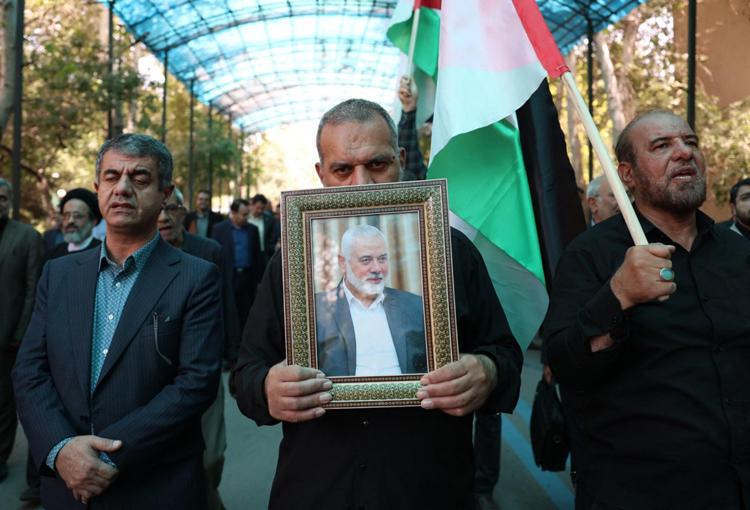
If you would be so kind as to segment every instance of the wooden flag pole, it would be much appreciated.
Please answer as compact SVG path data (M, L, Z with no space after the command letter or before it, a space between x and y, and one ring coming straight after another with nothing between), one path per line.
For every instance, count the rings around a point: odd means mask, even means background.
M408 56L409 64L409 77L413 78L415 69L414 58L415 48L418 29L420 17L421 8L414 9L414 12L410 40Z
M636 215L632 204L623 184L620 180L614 164L587 107L585 102L578 89L571 71L567 71L560 76L569 92L573 104L584 126L585 130L599 161L622 214L635 245L646 245L648 241Z

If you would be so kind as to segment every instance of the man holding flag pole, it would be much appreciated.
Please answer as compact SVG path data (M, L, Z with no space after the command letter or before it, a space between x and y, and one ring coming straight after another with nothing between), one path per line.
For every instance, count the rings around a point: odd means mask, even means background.
M633 246L623 217L616 216L597 225L573 241L559 263L543 332L552 372L567 391L581 430L584 458L578 467L576 509L664 508L739 509L750 506L750 321L746 318L750 300L750 247L698 210L706 195L706 167L697 136L684 120L670 112L657 110L641 114L624 129L617 144L618 170L623 181L632 191L648 244Z
M683 120L663 111L637 118L623 134L618 148L619 168L615 168L534 0L496 1L489 10L485 2L443 0L440 11L439 64L429 177L447 177L455 224L469 235L482 252L517 338L522 342L534 332L547 305L544 294L518 290L539 288L544 279L535 250L538 241L527 235L533 226L519 165L501 166L514 158L514 124L506 119L526 101L545 74L563 80L600 161L622 214L585 234L562 258L553 287L552 302L545 328L552 367L562 384L576 394L587 456L582 460L576 508L747 508L750 503L750 434L747 428L750 397L750 323L743 319L750 304L750 258L748 250L714 229L709 219L697 211L705 193L705 166L696 136ZM634 193L641 216L636 214L616 171ZM521 227L508 229L507 220L513 216ZM471 160L471 173L461 164Z
M697 136L685 120L667 111L651 111L637 117L622 131L616 149L619 164L616 170L582 99L533 0L514 0L514 5L536 55L551 77L561 77L582 120L622 213L581 235L565 252L557 268L544 334L553 373L576 396L573 405L582 428L584 458L579 468L576 502L577 509L684 508L738 509L750 507L750 326L746 313L750 305L750 247L714 225L712 220L698 210L706 194L705 162ZM631 204L622 182L633 192L638 213ZM440 142L433 139L433 155L440 151ZM439 111L436 107L435 132L439 132Z
M705 162L695 134L684 120L667 111L646 112L632 121L621 134L616 147L619 176L633 192L640 216L636 215L569 72L561 76L571 94L622 214L587 232L570 247L560 262L544 333L553 371L564 386L574 391L583 428L585 457L580 474L576 508L747 508L750 503L750 443L748 433L750 323L745 319L750 300L750 250L727 237L698 208L705 198ZM554 49L545 39L533 41L540 55ZM529 8L534 18L539 19L538 9Z

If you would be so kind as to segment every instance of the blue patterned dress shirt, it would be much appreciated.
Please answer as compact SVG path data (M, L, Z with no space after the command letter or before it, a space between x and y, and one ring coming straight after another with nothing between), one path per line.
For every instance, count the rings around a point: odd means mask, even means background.
M95 389L121 315L128 297L142 269L158 243L159 234L158 231L151 240L128 257L122 267L110 259L106 250L106 241L101 243L99 269L96 289L93 322L90 389L92 396ZM68 437L55 445L47 456L46 463L53 471L57 454L73 437ZM102 459L114 465L105 453L100 453ZM95 434L92 421L92 429L90 433Z

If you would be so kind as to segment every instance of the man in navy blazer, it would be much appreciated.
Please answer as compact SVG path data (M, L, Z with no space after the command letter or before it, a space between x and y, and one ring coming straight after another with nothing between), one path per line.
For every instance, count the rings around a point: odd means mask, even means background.
M340 284L331 291L316 293L315 306L318 368L329 376L370 376L427 372L425 331L422 298L410 292L384 287L389 269L387 242L382 232L374 226L361 224L345 230L341 240L341 252L338 256L339 266L344 276Z
M239 198L234 200L230 206L230 214L228 219L214 226L212 236L222 247L225 269L231 273L235 300L240 327L244 328L247 316L254 300L256 288L262 276L265 263L264 256L260 248L260 238L258 228L248 222L250 211L250 205L247 200ZM236 361L240 340L237 336L230 347L227 358L231 362Z
M89 508L144 509L205 509L206 493L202 469L201 415L215 398L219 379L221 348L220 276L215 265L180 252L160 239L156 228L160 209L172 190L172 157L160 142L144 135L124 134L104 143L97 158L95 183L100 208L109 228L102 247L50 261L45 267L39 283L34 311L14 368L13 376L19 414L33 457L42 477L42 503L47 510Z

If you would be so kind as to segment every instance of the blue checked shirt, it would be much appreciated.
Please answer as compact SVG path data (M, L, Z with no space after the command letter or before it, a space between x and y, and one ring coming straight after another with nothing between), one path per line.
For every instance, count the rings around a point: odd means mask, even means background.
M106 249L106 242L102 242L100 252L100 262L96 290L93 323L90 390L92 395L95 389L111 343L121 315L128 297L144 265L157 245L159 236L158 231L153 238L142 247L128 257L121 268L109 258ZM47 456L46 463L53 471L57 454L73 437L68 437L55 445ZM105 453L100 453L102 459L114 465ZM91 434L95 433L92 422Z

